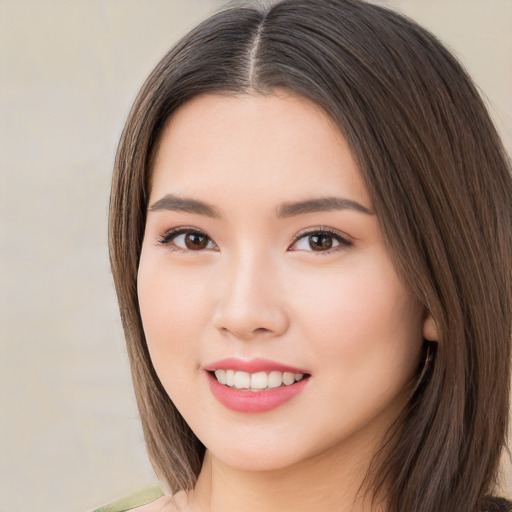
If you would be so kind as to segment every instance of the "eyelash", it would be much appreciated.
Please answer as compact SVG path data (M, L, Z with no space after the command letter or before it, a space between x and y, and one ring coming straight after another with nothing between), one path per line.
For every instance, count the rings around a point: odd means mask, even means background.
M174 251L185 252L200 252L200 250L186 249L179 247L175 244L173 244L174 240L179 236L185 234L189 234L201 236L205 236L208 240L214 243L212 239L208 235L202 231L194 228L188 227L180 227L171 229L166 232L158 238L158 242L162 245L170 248Z
M337 251L345 249L353 245L348 239L339 232L330 228L322 227L312 229L307 229L300 232L295 236L292 243L289 247L289 249L299 241L304 238L313 236L314 235L327 235L335 240L340 245L327 249L328 250L314 251L312 248L309 252L313 252L319 254L330 254Z
M312 249L306 252L313 252L319 254L329 254L354 245L338 232L332 229L323 227L313 229L309 229L299 232L294 238L288 249L293 251L292 247L303 238L316 235L327 235L340 244L326 250L320 250L316 251ZM158 243L169 248L174 251L185 252L200 252L206 249L185 249L173 244L174 240L179 236L185 234L189 234L201 236L205 236L208 240L214 244L217 251L218 248L213 240L207 234L200 230L189 227L181 227L170 229L162 235L158 237Z

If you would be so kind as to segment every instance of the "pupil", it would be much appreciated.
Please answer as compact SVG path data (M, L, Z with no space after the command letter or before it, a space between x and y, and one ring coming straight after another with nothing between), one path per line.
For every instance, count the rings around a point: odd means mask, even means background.
M331 248L333 244L332 238L330 235L322 234L314 234L310 236L309 242L312 249L318 251L323 250L327 250Z
M205 249L208 243L208 239L206 235L195 233L188 233L185 238L185 244L187 248L193 250Z

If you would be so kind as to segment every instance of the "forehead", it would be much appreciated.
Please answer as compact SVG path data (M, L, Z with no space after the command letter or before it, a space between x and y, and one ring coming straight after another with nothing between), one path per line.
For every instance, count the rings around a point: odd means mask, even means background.
M161 136L154 161L151 198L168 193L218 196L226 202L230 194L246 196L249 204L255 196L270 199L302 199L311 195L322 196L342 194L370 206L370 199L365 185L347 142L338 127L322 109L307 99L282 91L269 95L246 94L242 95L212 94L199 96L184 105L169 119Z

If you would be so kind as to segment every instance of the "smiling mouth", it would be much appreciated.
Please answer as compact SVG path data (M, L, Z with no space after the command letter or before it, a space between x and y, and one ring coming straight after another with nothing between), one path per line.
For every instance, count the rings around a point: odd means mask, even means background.
M276 371L265 372L263 371L252 373L230 369L217 369L217 370L209 372L219 383L224 385L233 389L244 390L256 392L265 391L282 387L290 386L308 377L308 374Z

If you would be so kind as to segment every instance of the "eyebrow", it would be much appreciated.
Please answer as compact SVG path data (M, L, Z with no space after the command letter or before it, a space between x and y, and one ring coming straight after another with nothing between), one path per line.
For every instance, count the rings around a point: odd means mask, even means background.
M286 218L311 213L335 210L351 210L373 216L373 212L364 206L357 202L349 199L337 197L326 197L324 198L318 198L301 201L285 203L277 209L277 218ZM149 211L160 211L164 210L181 212L202 215L214 218L220 218L221 216L218 210L213 206L205 202L191 198L181 197L172 194L168 194L158 200L149 207Z
M159 211L163 210L174 211L203 215L214 218L219 218L220 215L216 208L205 202L189 198L179 197L171 194L167 194L162 198L152 204L149 208L150 211Z
M278 218L286 218L298 215L334 210L352 210L369 215L373 215L373 212L369 209L357 202L349 199L337 197L326 197L324 198L312 199L296 202L286 203L279 208L277 214Z

